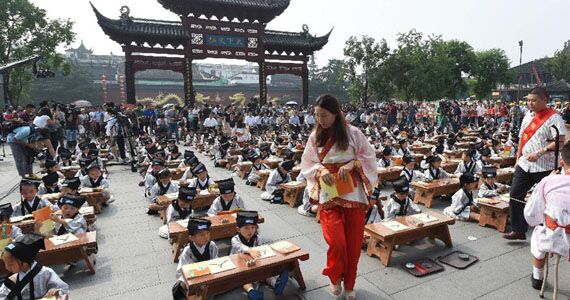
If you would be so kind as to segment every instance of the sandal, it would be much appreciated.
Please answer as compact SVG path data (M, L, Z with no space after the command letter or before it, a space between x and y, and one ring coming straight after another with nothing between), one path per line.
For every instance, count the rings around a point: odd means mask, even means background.
M345 295L345 299L348 300L356 300L356 295L354 290L352 291L346 291Z

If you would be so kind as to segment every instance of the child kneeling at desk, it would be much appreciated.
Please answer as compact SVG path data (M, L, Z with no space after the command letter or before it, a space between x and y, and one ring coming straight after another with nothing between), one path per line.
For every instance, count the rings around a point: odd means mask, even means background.
M445 208L443 212L446 216L460 220L465 221L471 220L479 222L479 210L473 197L473 190L477 188L479 179L476 175L469 173L460 175L460 183L461 189L452 196L452 202L450 206Z
M399 216L403 216L415 214L420 213L421 209L415 204L409 195L409 189L410 191L409 183L405 176L401 176L399 179L393 182L393 186L395 191L389 198L384 208L384 214L385 220L392 220Z
M261 257L261 253L253 248L262 245L261 237L257 234L258 228L258 213L255 211L238 211L236 221L238 228L238 234L231 239L231 243L232 247L230 253L231 254L248 253L252 258L256 259ZM274 288L275 294L281 295L288 281L289 275L287 271L284 271L277 277L266 278L266 283ZM254 289L253 283L244 284L243 288L247 293L248 299L255 300L259 300L263 299L263 293L259 290Z
M235 192L234 183L233 179L231 178L226 180L216 181L220 191L220 195L216 198L207 212L208 216L213 216L223 211L229 211L239 209L244 210L245 206L243 201L240 195Z
M5 248L2 257L6 268L9 273L15 273L6 279L0 288L0 299L37 299L58 296L62 297L68 294L69 286L59 278L59 276L50 268L41 265L35 261L37 254L41 249L45 249L44 236L37 234L27 234L19 237Z
M199 218L190 218L188 224L189 237L190 241L180 254L178 266L176 272L176 276L178 280L173 289L173 299L186 299L183 284L184 281L182 271L182 267L186 265L218 258L218 247L214 242L210 240L210 233L211 221Z
M63 235L69 233L74 234L85 233L87 230L87 222L79 210L83 205L86 202L85 197L79 196L71 196L67 195L58 200L58 205L62 213L62 217L51 213L50 218L55 224L53 233L56 235Z

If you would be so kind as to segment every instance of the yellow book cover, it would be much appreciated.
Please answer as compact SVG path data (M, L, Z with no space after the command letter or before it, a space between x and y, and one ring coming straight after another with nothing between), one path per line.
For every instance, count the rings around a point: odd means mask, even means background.
M323 181L322 177L319 179L321 191L321 197L324 198L325 202L337 197L353 192L355 187L354 182L352 176L348 176L346 181L341 180L338 173L334 175L335 179L334 185L328 185Z

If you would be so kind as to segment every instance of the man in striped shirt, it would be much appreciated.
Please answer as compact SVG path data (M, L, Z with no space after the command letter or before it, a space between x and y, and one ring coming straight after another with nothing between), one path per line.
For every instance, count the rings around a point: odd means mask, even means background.
M511 199L510 204L510 218L512 231L504 235L504 238L510 240L525 240L528 226L524 217L524 204L518 201L524 201L527 193L531 188L554 170L555 166L555 162L558 158L554 155L556 132L553 125L559 130L561 146L564 143L566 131L564 122L560 115L547 106L548 100L548 95L546 90L540 86L532 89L528 96L528 103L530 111L526 114L522 122L519 134L520 138L517 162L510 194Z

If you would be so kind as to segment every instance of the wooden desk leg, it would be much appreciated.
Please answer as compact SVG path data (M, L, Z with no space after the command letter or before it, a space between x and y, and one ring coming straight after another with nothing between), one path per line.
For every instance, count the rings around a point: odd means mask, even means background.
M416 193L414 199L414 203L418 204L419 203L424 204L427 208L431 208L432 204L433 196L434 195L433 191L416 191Z
M436 239L436 238L440 240L444 243L447 248L452 248L452 242L448 226L447 225L443 225L433 230L433 232L430 236L431 239Z
M306 291L306 287L303 276L300 269L298 260L295 261L294 272L294 277L299 285L300 289L304 291L305 289Z
M188 243L188 238L187 233L185 236L181 235L179 235L176 241L176 242L173 243L173 253L174 257L173 259L174 263L177 263L179 261L179 257L183 249Z
M86 249L83 247L80 248L81 255L83 258L90 272L90 273L94 275L96 272L94 264L93 258L87 254ZM94 255L93 256L94 258Z
M204 285L200 287L201 291L201 294L200 299L207 299L208 289L209 289L207 285Z
M367 255L370 256L374 255L378 257L383 265L387 267L389 265L394 246L394 239L389 240L387 241L381 242L377 239L371 236L368 244L367 251Z
M161 208L160 213L160 217L163 222L163 225L166 224L166 210L165 208Z
M507 223L509 214L507 213L509 212L501 212L497 218L497 230L502 233L504 233L506 230Z

